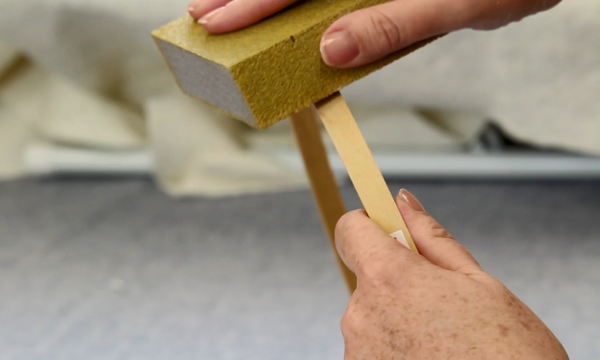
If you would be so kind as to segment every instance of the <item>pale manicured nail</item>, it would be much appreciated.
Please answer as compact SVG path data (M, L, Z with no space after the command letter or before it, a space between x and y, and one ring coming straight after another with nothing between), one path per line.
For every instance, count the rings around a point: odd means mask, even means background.
M353 34L346 30L341 30L325 35L321 42L320 48L323 59L325 63L331 66L339 66L347 64L358 56L360 52L359 44Z
M417 211L424 211L424 207L422 205L417 199L415 196L405 189L401 189L399 193L400 197L406 202L407 202L410 207Z
M220 7L210 12L199 19L198 22L200 24L205 25L211 21L214 21L216 17L217 18L219 14L224 8L225 7Z

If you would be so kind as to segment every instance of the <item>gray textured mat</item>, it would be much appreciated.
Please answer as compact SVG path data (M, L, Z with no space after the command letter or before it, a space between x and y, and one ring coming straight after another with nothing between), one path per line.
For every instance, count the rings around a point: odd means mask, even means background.
M142 180L104 181L94 180L72 180L64 181L28 181L0 184L0 359L145 359L287 359L342 359L343 347L338 324L348 299L322 232L309 191L218 200L173 201L162 194L149 182ZM500 279L536 311L559 336L573 359L600 359L600 197L600 183L547 184L405 183L391 185L396 192L402 184L417 194L429 211L472 251L486 269ZM356 196L348 186L343 190L350 209L358 207Z

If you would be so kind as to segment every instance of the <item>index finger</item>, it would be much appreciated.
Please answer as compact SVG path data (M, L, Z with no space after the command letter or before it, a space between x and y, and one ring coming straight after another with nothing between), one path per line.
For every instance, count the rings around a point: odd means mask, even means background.
M345 214L338 222L335 232L336 247L340 256L347 266L360 277L366 274L378 274L383 272L389 266L407 266L414 263L419 256L408 249L403 245L380 228L369 218L364 210L357 210Z
M191 15L196 18L201 16L198 22L203 25L208 32L216 34L230 32L238 30L256 23L265 18L272 15L296 2L298 0L234 0L230 1L224 0L203 0L211 3L208 5L202 4L202 12L190 11ZM190 9L195 6L191 5Z

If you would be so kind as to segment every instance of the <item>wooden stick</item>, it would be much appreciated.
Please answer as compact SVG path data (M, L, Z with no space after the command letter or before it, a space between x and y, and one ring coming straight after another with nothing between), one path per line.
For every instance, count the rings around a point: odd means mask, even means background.
M369 217L385 231L415 252L418 251L400 213L385 181L352 114L340 93L336 92L329 97L315 104L318 112L344 164Z
M335 247L334 230L339 219L345 212L344 204L328 160L326 149L324 145L318 120L311 106L291 116L291 121L299 148L302 154L305 166L322 220L337 262L349 291L353 293L356 288L356 276L342 261Z

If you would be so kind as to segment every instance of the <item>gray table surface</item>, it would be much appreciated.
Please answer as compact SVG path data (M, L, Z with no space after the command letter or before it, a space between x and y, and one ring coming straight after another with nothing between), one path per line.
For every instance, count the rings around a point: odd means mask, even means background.
M176 201L162 194L149 179L63 179L39 181L20 181L0 184L0 360L51 359L71 360L90 359L274 359L343 359L343 340L339 332L339 322L348 298L326 242L309 191L303 191L215 200L204 199ZM393 192L404 186L416 193L428 210L473 252L482 265L523 299L550 327L563 342L573 359L600 359L600 182L564 183L418 182L390 183ZM355 192L348 186L343 189L349 208L360 207Z

